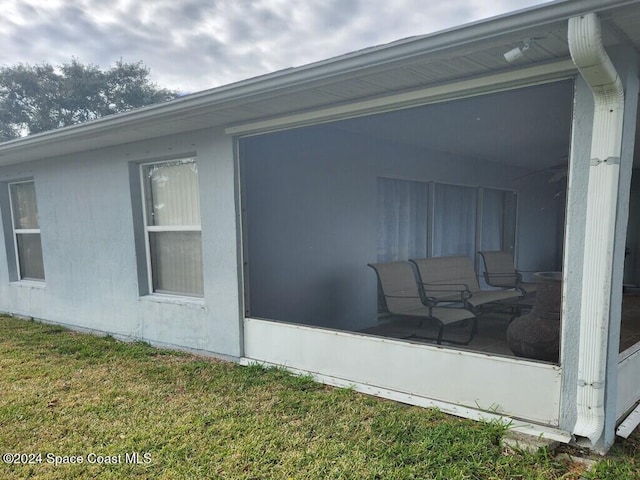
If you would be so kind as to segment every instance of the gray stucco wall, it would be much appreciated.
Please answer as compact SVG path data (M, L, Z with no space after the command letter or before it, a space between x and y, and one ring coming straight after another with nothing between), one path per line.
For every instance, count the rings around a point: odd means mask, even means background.
M250 308L252 316L341 329L360 329L377 323L376 281L374 272L366 264L377 261L377 178L381 176L517 190L519 194L518 256L520 268L527 270L556 269L562 246L558 242L557 209L564 209L564 197L557 198L558 184L549 184L547 176L532 176L523 181L513 181L530 171L405 145L396 144L337 130L328 124L242 139L241 157L246 213Z
M593 97L588 87L581 77L577 77L576 84L573 130L572 135L571 163L569 173L567 212L567 225L565 235L565 244L568 255L565 256L563 270L567 279L563 286L563 320L561 344L561 363L563 367L563 375L560 422L560 427L568 431L572 430L577 418L576 408L579 342L580 334L581 284L584 261L584 241L586 220L586 197L589 171L590 143L593 119Z
M0 182L31 177L35 180L46 278L45 284L9 281L6 249L0 249L0 310L50 321L157 343L237 357L241 355L241 324L238 271L236 199L236 181L233 140L220 131L201 131L95 151L0 169ZM138 213L132 206L131 173L136 171L131 164L181 157L197 155L200 189L204 276L204 299L140 295L141 288L139 267L146 265L136 247L134 230L140 227ZM6 207L1 210L5 224L9 213Z

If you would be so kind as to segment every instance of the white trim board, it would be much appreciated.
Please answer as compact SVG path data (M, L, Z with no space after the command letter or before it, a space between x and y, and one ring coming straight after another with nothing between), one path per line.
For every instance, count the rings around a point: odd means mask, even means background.
M563 443L570 443L573 437L570 433L554 428L521 421L492 413L460 406L394 391L362 384L355 383L329 376L292 368L286 368L286 370L296 375L309 375L317 382L340 388L350 388L357 392L423 408L435 408L445 413L463 418L486 422L499 421L508 426L509 430L539 438L549 439ZM239 360L239 364L246 366L257 364L267 367L276 367L277 365L266 362L258 362L244 357Z
M619 420L630 411L640 399L640 350L636 350L635 352L627 356L618 364L617 395L616 418Z
M423 402L440 405L448 404L447 412L472 417L468 409L519 419L549 427L558 427L561 378L561 370L558 366L485 354L353 333L250 318L244 320L246 361L264 362L339 380L347 385L357 385L375 390L396 392L406 399L419 398Z
M616 435L626 439L630 436L640 423L640 405L638 405L624 420L618 427L616 431Z

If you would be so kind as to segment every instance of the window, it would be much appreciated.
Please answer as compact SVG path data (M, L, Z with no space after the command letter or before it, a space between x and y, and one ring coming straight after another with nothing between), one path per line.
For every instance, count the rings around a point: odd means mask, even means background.
M36 198L35 185L33 181L9 183L9 188L12 223L17 261L18 279L44 281L44 269L39 222Z
M435 182L426 182L379 177L377 183L377 217L378 223L377 262L386 262L433 256L465 255L473 259L477 250L514 250L515 239L517 195L514 191L454 185Z
M180 295L203 296L202 252L199 197L197 164L194 159L176 160L142 165L141 170L149 285L153 292Z

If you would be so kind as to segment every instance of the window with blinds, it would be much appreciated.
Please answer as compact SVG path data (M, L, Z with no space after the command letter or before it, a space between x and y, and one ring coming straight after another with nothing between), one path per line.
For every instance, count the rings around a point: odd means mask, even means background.
M198 171L195 159L190 158L141 165L141 171L145 228L149 282L153 292L167 294L194 296L203 296L203 276Z
M11 183L9 185L12 222L16 254L17 258L18 279L23 280L45 281L44 266L41 242L41 237L34 180Z

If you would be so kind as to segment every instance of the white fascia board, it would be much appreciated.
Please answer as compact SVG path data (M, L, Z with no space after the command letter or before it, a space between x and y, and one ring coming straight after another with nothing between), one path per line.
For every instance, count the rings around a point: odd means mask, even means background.
M224 132L229 135L247 136L315 124L323 123L404 108L506 90L569 78L577 74L577 70L572 61L568 60L485 76L387 96L290 115L228 127Z

